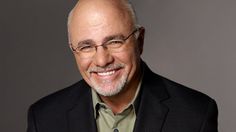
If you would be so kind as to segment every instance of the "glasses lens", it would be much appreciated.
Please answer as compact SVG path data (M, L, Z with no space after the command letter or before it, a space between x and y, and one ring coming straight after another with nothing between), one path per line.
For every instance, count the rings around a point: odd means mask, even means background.
M82 58L86 58L84 59L88 58L92 58L96 52L95 51L92 51L88 52L77 52L81 59Z

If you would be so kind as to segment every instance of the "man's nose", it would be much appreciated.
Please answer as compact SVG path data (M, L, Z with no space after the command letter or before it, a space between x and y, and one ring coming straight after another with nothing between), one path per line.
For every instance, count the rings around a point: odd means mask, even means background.
M96 48L98 49L97 50L94 56L94 61L95 65L99 66L100 67L104 67L112 63L114 60L113 56L109 53L108 49L104 48L106 47L100 46Z

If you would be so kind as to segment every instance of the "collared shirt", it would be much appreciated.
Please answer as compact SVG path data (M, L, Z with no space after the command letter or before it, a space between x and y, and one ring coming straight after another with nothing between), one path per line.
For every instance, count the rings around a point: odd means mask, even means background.
M134 124L136 119L136 115L134 103L139 93L141 84L141 81L140 81L138 86L134 97L130 103L125 108L121 113L117 114L114 115L111 109L103 102L101 100L97 93L92 89L92 96L94 112L94 116L96 120L97 128L98 132L132 132L134 127Z

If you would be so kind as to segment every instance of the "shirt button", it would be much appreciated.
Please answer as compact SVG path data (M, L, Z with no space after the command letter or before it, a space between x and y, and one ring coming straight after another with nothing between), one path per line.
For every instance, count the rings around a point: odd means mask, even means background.
M116 127L113 132L119 132L119 131Z

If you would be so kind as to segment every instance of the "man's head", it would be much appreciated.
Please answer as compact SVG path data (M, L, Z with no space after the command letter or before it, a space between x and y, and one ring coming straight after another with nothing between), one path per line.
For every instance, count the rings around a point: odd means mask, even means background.
M140 58L143 47L143 43L144 29L140 27L137 31L136 19L134 12L127 0L80 0L71 12L69 16L68 23L69 42L72 49L80 72L85 81L101 95L106 96L111 96L116 95L128 88L131 88L137 85L140 77Z

